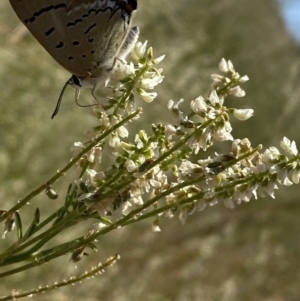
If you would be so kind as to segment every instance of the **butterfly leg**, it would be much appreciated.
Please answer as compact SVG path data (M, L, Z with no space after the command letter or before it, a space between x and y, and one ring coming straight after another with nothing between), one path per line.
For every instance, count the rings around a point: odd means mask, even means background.
M103 107L106 107L109 103L109 101L107 97L107 93L106 93L101 89L99 89L97 95L96 94L96 90L98 89L99 83L100 82L96 83L92 89L92 95L97 102L97 103ZM105 83L104 87L106 87L109 79L105 81Z
M94 98L97 102L101 102L102 96L103 98L102 94L100 97L100 95L96 95L96 90L98 89L99 83L95 83L92 89L92 93L91 93ZM99 94L99 91L98 92Z

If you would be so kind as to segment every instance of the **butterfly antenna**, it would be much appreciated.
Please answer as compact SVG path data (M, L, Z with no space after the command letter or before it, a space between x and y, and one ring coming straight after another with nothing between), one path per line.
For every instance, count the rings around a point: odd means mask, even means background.
M52 120L57 114L59 110L61 104L62 98L67 87L69 85L72 83L72 78L70 78L65 84L63 87L62 91L61 92L58 100L54 111L51 117Z

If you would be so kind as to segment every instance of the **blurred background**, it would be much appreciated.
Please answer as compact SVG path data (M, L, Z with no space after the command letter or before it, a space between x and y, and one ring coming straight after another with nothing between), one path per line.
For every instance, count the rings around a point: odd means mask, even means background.
M61 289L48 295L35 296L35 300L55 299L60 300L102 300L123 301L127 300L176 301L194 300L209 301L236 301L240 300L291 301L300 299L300 201L300 186L280 189L275 200L267 198L245 203L230 211L220 204L193 215L183 227L177 218L162 220L162 232L158 234L151 231L151 220L113 232L98 242L98 252L79 262L76 269L68 262L69 258L65 257L26 273L6 278L0 285L1 296L7 294L13 289L23 290L60 280L75 273L80 273L112 254L121 253L121 260L103 275L75 286ZM141 29L140 41L148 40L153 47L156 57L166 53L166 58L162 65L166 78L157 90L159 96L154 103L144 105L148 112L137 129L149 126L153 121L170 120L166 106L169 99L178 100L183 97L187 103L199 95L206 95L209 90L210 74L218 72L217 66L222 57L232 60L237 71L250 77L250 81L243 86L247 94L246 98L229 100L228 105L239 108L254 108L255 116L246 122L233 123L233 135L237 138L249 137L254 147L261 142L266 147L273 145L278 147L283 135L296 141L299 146L300 110L300 0L294 0L171 0L139 0L139 10L133 23ZM62 86L70 76L44 50L20 23L7 0L1 0L0 5L0 113L0 185L1 210L9 208L34 188L43 183L70 159L70 148L75 141L85 141L84 132L94 123L87 110L74 105L74 90L70 88L66 92L59 114L54 120L50 119ZM64 199L66 183L72 179L72 175L68 175L55 186L62 197L54 203L42 195L21 212L30 221L36 206L40 207L45 216ZM9 238L0 242L1 251L15 239L15 233L11 233ZM84 234L87 228L81 225L76 236ZM90 99L87 92L82 94L81 100Z

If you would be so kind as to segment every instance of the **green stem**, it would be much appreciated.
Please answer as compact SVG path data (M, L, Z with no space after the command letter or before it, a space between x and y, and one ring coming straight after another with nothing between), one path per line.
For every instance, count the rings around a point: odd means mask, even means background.
M46 243L52 238L69 227L78 223L80 221L75 219L85 210L85 206L81 208L73 211L62 220L49 229L37 236L28 241L15 249L10 248L3 253L0 257L0 266L2 266L13 263L19 262L25 259L29 259L33 253L34 253L38 250ZM25 249L37 242L37 244L27 251L23 253L5 259L5 257L9 256L13 254L16 254Z
M188 203L203 197L204 192L191 196L193 197L182 199L179 203L170 204L146 214L136 219L135 217L141 212L152 205L160 199L172 193L177 191L182 188L198 183L204 180L205 176L202 175L195 179L177 184L177 185L163 192L159 195L151 199L138 208L134 210L113 224L93 234L86 238L82 237L60 246L60 250L58 252L54 252L59 249L56 247L42 252L35 255L41 259L35 264L27 264L20 268L9 271L5 273L0 274L0 277L4 277L27 269L35 266L41 264L39 261L46 262L60 256L72 251L93 241L103 235L119 227L123 227L124 226L146 218L148 218L180 204ZM257 150L255 149L239 157L237 160L241 160L254 153ZM237 162L229 162L228 165L232 165ZM227 188L225 184L222 188L223 189ZM244 181L246 179L241 179Z
M94 267L89 271L84 273L84 274L74 277L70 277L68 280L66 279L58 283L54 283L53 285L48 285L30 290L25 292L19 293L14 293L10 295L6 296L0 297L0 301L13 300L19 299L20 298L27 297L35 295L39 293L43 293L47 291L49 291L60 288L61 287L76 283L94 276L101 272L106 268L111 267L116 261L120 259L120 257L117 253L115 256L108 258L108 259L104 264L100 264L96 267L94 269Z
M141 109L138 109L133 113L129 115L97 138L86 147L76 156L70 160L70 161L64 168L57 172L57 174L51 178L45 183L30 193L22 199L14 206L8 211L0 217L0 222L7 218L11 214L19 209L44 190L50 185L57 181L60 177L64 176L66 172L80 160L82 156L88 152L94 147L102 140L103 140L118 128L127 122L132 119L140 113Z
M163 154L158 158L148 165L148 171L160 163L182 146L186 144L191 137L199 133L200 132L214 121L215 120L208 120L200 126L194 131L192 132L182 139L177 143L170 149ZM102 195L99 201L100 201L111 195L114 191L119 191L126 187L130 184L136 180L136 178L132 176L133 172L132 173L128 173L128 175L129 179L127 181L120 184L116 186L114 186L114 189L107 192ZM117 177L113 179L116 181ZM124 173L120 173L121 176ZM102 186L100 189L102 190ZM105 186L107 186L106 183Z
M113 115L116 115L120 104L121 103L127 100L132 92L136 84L143 74L149 69L148 65L147 65L140 69L138 74L134 79L131 84L127 89L125 94L122 98L117 104L115 108L114 107Z

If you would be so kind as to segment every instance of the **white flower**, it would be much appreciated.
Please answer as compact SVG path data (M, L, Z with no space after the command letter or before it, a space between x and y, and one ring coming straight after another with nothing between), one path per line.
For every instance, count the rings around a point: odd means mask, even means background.
M143 78L146 78L151 79L157 75L160 75L160 73L154 71L150 71L148 70L144 73L143 74Z
M228 68L226 60L223 58L222 58L219 64L219 67L220 71L224 72L228 72Z
M155 232L161 232L161 230L159 226L157 224L153 223L152 226L152 231Z
M136 145L136 146L138 149L142 149L144 146L144 142L142 141L145 141L146 143L147 139L147 134L141 131L140 132L140 133L135 135L135 137L134 141ZM141 138L140 136L139 134L141 134ZM145 135L145 136L143 135L144 133Z
M153 61L155 65L159 64L163 59L164 61L165 55L163 55L155 59L153 59Z
M95 162L95 148L93 148L87 155L87 160L92 163Z
M167 195L166 198L166 203L169 204L173 204L177 202L177 195L173 193L171 193Z
M256 198L257 194L256 191L258 187L258 185L250 186L246 187L237 185L236 188L236 190L233 196L233 199L237 201L239 203L241 203L241 201L248 202L251 200L252 196L255 196Z
M174 134L175 135L177 133L177 129L172 125L168 124L165 127L165 133L166 139L167 141L171 141L171 140Z
M134 171L138 169L138 165L136 165L133 161L128 159L125 163L125 167L126 167L128 172L130 172Z
M240 77L239 81L241 82L239 83L243 83L249 80L249 77L247 75L243 75L245 76Z
M111 79L114 80L119 81L129 76L130 77L135 75L135 68L133 63L127 64L123 62L120 62L117 68L115 68L111 76Z
M211 119L215 119L217 114L218 114L219 111L214 109L213 107L210 107L210 109L206 114L206 118Z
M87 178L87 182L86 184L96 185L98 180L99 182L105 178L105 175L103 171L97 172L96 170L92 169L87 169L86 174Z
M202 149L205 151L207 149L208 145L211 140L212 135L211 130L211 128L207 127L209 128L205 128L201 136L196 139L196 137L191 137L188 143L190 148L193 150L195 154L198 154L199 150Z
M155 188L160 188L161 187L161 183L158 181L154 179L150 179L149 182L150 185Z
M224 77L218 74L212 74L211 77L214 83L218 83L223 82L224 78Z
M133 197L130 198L130 202L132 203L132 202L137 205L143 205L144 203L142 198L140 194L139 196Z
M259 186L258 188L258 192L259 196L263 197L265 196L264 193L265 191L271 198L275 199L274 190L277 189L278 189L278 187L275 183L270 181L267 186Z
M234 156L238 156L242 154L251 150L251 143L248 138L244 138L243 140L237 139L234 140L232 144L232 149L231 147Z
M230 122L229 121L225 121L223 128L228 132L231 132L232 131L232 127Z
M141 188L140 182L141 181L137 180L131 185L130 192L130 197L129 202L134 205L135 204L139 205L143 205L143 200L141 196L142 193Z
M221 96L220 98L215 90L214 89L210 94L208 98L211 104L214 106L217 104L223 105L224 101L224 98Z
M232 62L229 60L228 59L227 66L229 71L233 73L235 73L234 67Z
M182 162L178 169L183 177L183 178L188 177L190 177L196 174L199 174L202 170L201 166L200 166L197 164L195 164L187 160L186 160Z
M236 97L244 97L246 94L244 90L242 90L240 86L236 86L234 87L229 89L229 94Z
M285 177L282 183L282 185L286 186L290 186L293 185L293 182L288 179L290 178L286 177Z
M142 44L141 42L137 42L134 47L131 53L132 57L136 60L139 61L139 59L143 58L145 55L148 41L146 41Z
M206 112L207 110L207 104L205 102L204 98L201 96L198 97L194 100L192 100L190 105L192 110L196 113Z
M116 131L119 137L124 138L128 137L129 133L126 127L124 126L120 126L120 127L116 129Z
M168 105L168 109L171 110L177 110L179 109L179 105L185 101L182 99L181 98L178 102L172 101L174 100L169 100Z
M157 96L157 93L155 92L146 92L145 90L141 89L138 90L140 96L141 96L144 101L149 103L153 101Z
M74 145L70 148L72 149L70 149L74 156L75 156L84 148L84 144L81 142L74 142Z
M230 128L226 128L225 126L216 130L212 135L215 140L220 141L229 141L227 140L233 141L234 138L233 137L230 132L231 132L231 125Z
M235 109L233 113L234 116L239 120L244 121L248 119L253 116L254 110L252 109Z
M300 176L300 171L299 169L295 169L294 171L293 169L292 176L292 180L295 184L299 184Z
M117 149L121 148L121 143L120 138L116 135L110 135L109 140L109 145L114 148Z
M163 81L164 76L158 75L157 74L151 78L145 78L145 77L141 79L141 83L140 84L141 88L147 90L154 89L155 85L156 86Z
M234 67L231 61L229 59L226 63L226 61L223 57L220 63L219 62L219 67L220 71L227 73L228 72L235 73Z
M183 121L183 112L179 110L179 105L185 100L181 99L177 102L172 101L174 100L169 100L168 104L168 108L172 113L175 120L175 122L179 123L182 119Z
M288 138L284 137L282 141L280 143L281 148L284 150L287 155L291 155L296 156L298 153L297 147L295 141L290 141Z
M290 186L294 183L293 182L289 180L288 175L288 173L286 169L280 169L277 174L277 179L280 184L286 186Z
M278 158L280 154L279 150L275 147L270 147L270 148L265 150L265 151L261 156L263 162L268 163L271 161L278 159Z

